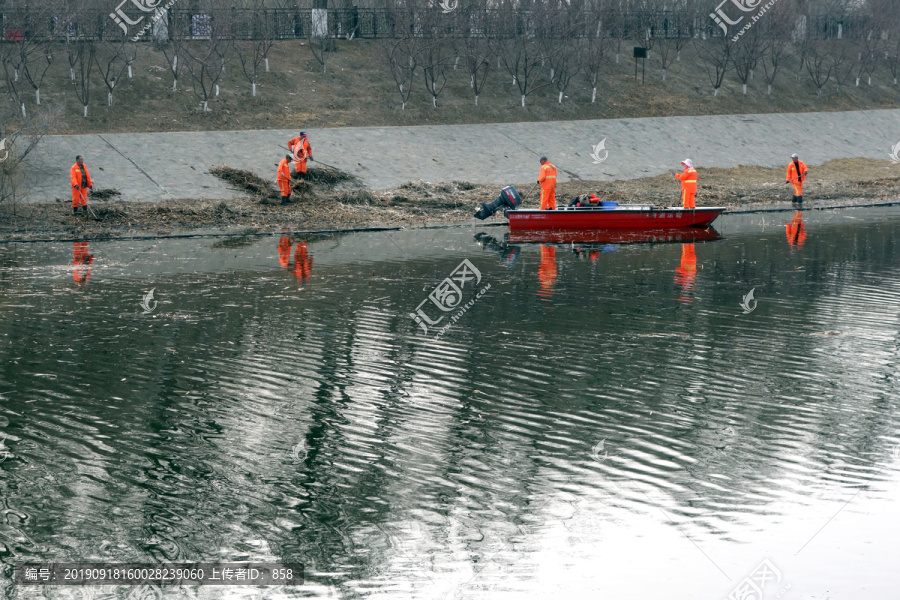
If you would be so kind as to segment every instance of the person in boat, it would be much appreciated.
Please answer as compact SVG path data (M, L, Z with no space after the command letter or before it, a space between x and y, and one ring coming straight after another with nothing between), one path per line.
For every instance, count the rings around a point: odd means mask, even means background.
M541 157L540 162L541 166L539 176L537 183L541 186L540 207L541 210L556 210L556 201L555 197L557 178L557 168L545 157Z
M804 163L799 160L798 154L794 153L791 158L792 161L787 168L786 178L786 182L793 185L794 194L792 202L800 205L803 201L803 184L808 173L808 169Z
M673 171L674 176L681 181L681 185L683 208L690 209L695 208L695 199L697 188L697 183L698 175L691 158L681 162L684 169L683 173L679 174Z
M601 198L592 193L588 194L584 194L573 198L568 207L582 207L599 206L601 202Z

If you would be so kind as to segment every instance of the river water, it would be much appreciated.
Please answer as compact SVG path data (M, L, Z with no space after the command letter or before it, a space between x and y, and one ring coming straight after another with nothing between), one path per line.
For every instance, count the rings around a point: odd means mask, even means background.
M17 587L9 581L12 564L26 562L284 561L305 563L307 583L295 588L225 587L164 588L165 598L724 598L757 585L768 598L897 598L900 579L896 568L900 491L900 261L900 209L888 208L722 216L716 223L720 239L597 240L590 244L508 243L504 227L432 229L316 237L219 238L0 245L0 554L3 598L126 598L130 588Z

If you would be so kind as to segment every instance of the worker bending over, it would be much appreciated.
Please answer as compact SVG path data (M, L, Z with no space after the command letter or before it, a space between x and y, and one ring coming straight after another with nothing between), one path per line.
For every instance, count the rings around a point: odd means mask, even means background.
M808 173L808 169L804 163L799 160L798 154L794 153L792 156L792 161L787 168L786 183L793 183L794 194L792 202L799 203L803 203L803 184Z
M301 131L298 136L288 141L288 149L293 153L294 167L299 179L306 179L307 167L307 160L313 160L312 151L307 135L305 131Z
M72 200L73 214L77 214L79 206L83 207L83 212L87 213L87 197L88 189L92 188L93 184L87 168L81 155L77 155L75 164L70 168L70 180L72 188Z
M289 164L292 159L292 155L287 155L278 163L277 180L281 195L281 204L283 205L287 204L291 194L291 177Z
M697 183L698 175L691 159L687 159L681 163L684 167L684 171L680 174L673 172L674 176L681 181L682 201L684 209L695 209L695 199L697 188Z
M545 157L541 157L540 162L541 166L538 181L541 187L540 206L540 210L556 210L556 204L555 196L557 179L557 168Z

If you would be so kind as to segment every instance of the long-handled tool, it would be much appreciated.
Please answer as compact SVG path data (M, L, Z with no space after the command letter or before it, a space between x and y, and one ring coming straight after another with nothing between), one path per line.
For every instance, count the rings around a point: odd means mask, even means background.
M537 183L533 185L533 186L525 196L522 201L522 204L524 204L526 200L530 198L531 195L537 186L538 185Z

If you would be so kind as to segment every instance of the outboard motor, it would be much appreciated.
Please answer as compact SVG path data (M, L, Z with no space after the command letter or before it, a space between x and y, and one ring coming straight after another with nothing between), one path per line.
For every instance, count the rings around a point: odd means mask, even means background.
M522 201L518 191L512 186L503 187L498 198L489 204L484 202L481 203L481 208L473 215L480 220L484 220L495 214L500 207L504 207L504 214L509 210L515 210L521 205Z

